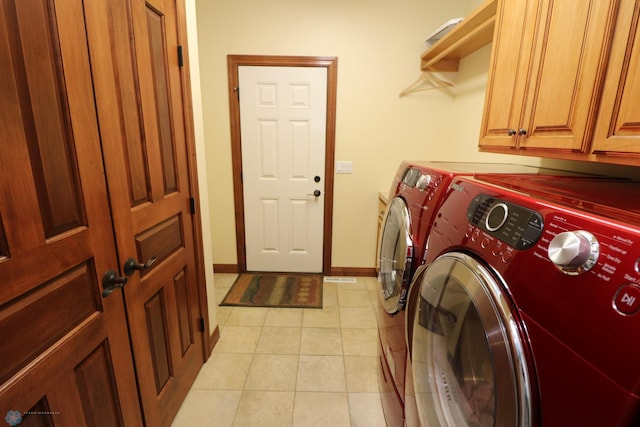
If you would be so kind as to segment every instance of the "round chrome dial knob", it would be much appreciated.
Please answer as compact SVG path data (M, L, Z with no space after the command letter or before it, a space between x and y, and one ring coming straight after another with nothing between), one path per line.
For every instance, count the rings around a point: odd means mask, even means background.
M554 237L549 245L548 251L548 255L551 261L563 272L570 275L575 275L583 273L591 269L597 262L599 255L599 244L594 235L586 231L580 230L563 232Z

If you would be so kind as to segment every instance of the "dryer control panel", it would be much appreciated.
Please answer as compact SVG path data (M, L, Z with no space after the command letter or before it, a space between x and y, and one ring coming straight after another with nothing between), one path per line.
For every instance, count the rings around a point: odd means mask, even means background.
M536 211L484 194L478 194L468 206L467 215L469 222L498 239L519 250L524 250L532 247L539 239L543 231L544 223L542 215Z

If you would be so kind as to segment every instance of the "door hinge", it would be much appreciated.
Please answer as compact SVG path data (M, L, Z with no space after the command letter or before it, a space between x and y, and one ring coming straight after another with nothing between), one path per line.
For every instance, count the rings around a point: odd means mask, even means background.
M203 318L199 318L199 331L201 332L205 332L205 319Z
M240 89L239 86L235 86L234 88L233 86L233 91L236 92L238 103L240 100L239 93Z
M177 48L178 59L178 63L179 67L183 67L184 65L183 53L183 49L182 45L178 45Z
M191 197L190 200L190 211L193 216L196 212L195 198Z

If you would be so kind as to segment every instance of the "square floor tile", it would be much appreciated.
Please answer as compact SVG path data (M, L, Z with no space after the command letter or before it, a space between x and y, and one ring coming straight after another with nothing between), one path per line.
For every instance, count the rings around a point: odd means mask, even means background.
M300 345L302 330L302 328L282 327L264 327L258 341L256 353L285 354L293 354L298 355L300 351Z
M323 309L334 307L338 307L337 287L335 283L330 283L324 282L323 287Z
M341 329L337 328L303 328L302 332L300 348L300 354L313 355L342 355L343 353Z
M344 362L343 356L318 356L300 355L296 388L297 391L347 392Z
M386 427L386 423L384 417L379 393L348 393L351 427Z
M333 328L340 328L341 326L339 309L336 307L331 307L320 310L308 310L304 312L303 323L303 327Z
M233 425L235 427L262 426L287 426L291 425L293 414L294 392L266 391L243 391Z
M349 405L346 393L297 392L295 398L293 420L292 427L350 427Z
M379 390L378 383L378 365L379 361L377 357L353 356L345 356L345 361L347 388L349 392L375 392Z
M245 389L250 390L277 391L295 391L296 386L298 363L298 355L255 354L245 385Z
M264 326L293 327L301 327L304 309L273 308L268 309L265 321Z
M378 352L378 329L369 328L371 329L342 329L343 347L344 355L359 356L377 356Z
M176 427L206 426L227 427L231 427L241 395L242 391L218 390L204 390L192 389L187 396L171 426Z
M262 331L262 327L230 326L224 326L220 331L220 338L214 349L214 352L229 353L254 353L260 336Z
M342 328L377 328L377 320L372 306L370 305L364 307L340 307L340 316Z
M267 308L257 307L233 307L231 313L227 319L225 326L258 326L260 327L264 325L267 314Z
M369 298L369 293L366 289L362 290L354 290L344 289L337 288L338 299L338 303L340 307L370 307L371 305Z
M244 386L254 355L250 354L213 353L207 362L201 369L192 387L194 389L212 389L235 390L242 390Z

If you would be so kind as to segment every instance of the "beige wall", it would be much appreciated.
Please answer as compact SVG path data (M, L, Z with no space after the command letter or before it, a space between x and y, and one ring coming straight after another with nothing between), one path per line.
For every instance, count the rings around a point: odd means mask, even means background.
M210 197L208 186L205 143L201 95L196 12L196 0L185 0L185 12L187 24L187 30L192 101L196 154L196 165L198 173L199 189L199 196L201 203L200 214L202 222L203 244L203 255L205 266L205 276L208 299L207 298L210 331L214 330L217 323L216 316L216 303L213 270L209 267L213 264L211 228L212 224L208 201Z
M196 0L208 179L212 222L213 262L219 264L236 264L236 255L227 86L226 55L234 54L338 56L338 85L336 139L336 159L353 161L353 174L335 176L332 263L333 267L373 267L375 254L377 191L386 191L397 166L402 159L480 160L493 157L477 153L475 148L481 114L489 49L479 59L484 69L468 75L446 73L443 77L457 79L461 88L418 92L399 99L398 93L419 76L419 56L425 48L424 41L428 34L451 17L465 16L468 6L465 1L405 0L390 2L386 0L313 1L281 0L270 1L246 0L231 2Z
M335 175L334 226L332 267L374 267L378 191L386 192L399 162L404 159L479 161L497 160L533 164L540 163L537 158L499 156L479 153L476 148L481 119L490 53L490 45L464 59L458 73L444 73L440 76L456 82L453 89L416 92L400 99L398 93L419 76L419 57L425 48L424 40L432 31L450 18L464 16L482 0L441 1L435 0L274 0L267 2L259 0L222 1L196 0L207 174L212 222L213 262L217 264L236 264L236 254L227 85L226 58L227 54L338 56L338 81L336 147L336 159L353 161L353 175Z

